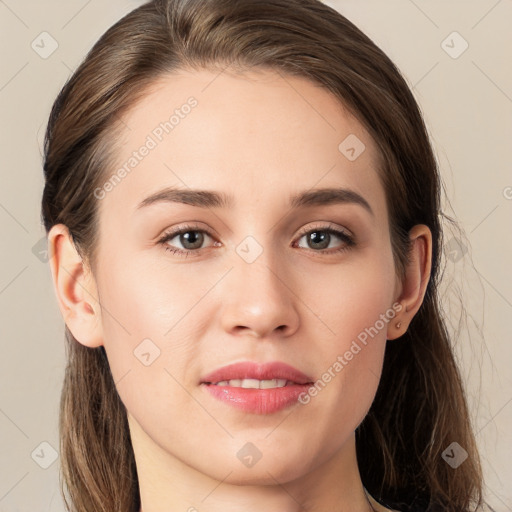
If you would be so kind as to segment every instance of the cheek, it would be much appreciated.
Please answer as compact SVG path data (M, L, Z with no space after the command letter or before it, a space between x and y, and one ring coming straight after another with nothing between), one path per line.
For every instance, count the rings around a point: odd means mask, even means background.
M139 261L135 257L131 262L126 259L122 265L112 264L104 265L98 279L102 308L102 324L105 346L114 382L119 383L118 391L127 408L135 415L156 412L164 415L173 413L171 406L185 412L189 406L179 382L183 382L190 378L188 372L194 367L190 363L197 354L197 342L201 339L208 324L197 318L201 308L196 308L199 298L205 296L212 285L206 278L193 277L192 272L175 271L171 273L169 269L160 269L146 261Z
M386 331L379 319L392 305L395 281L394 267L391 254L379 254L375 251L369 251L348 261L346 265L343 264L304 275L314 275L315 277L305 279L301 296L312 311L317 313L326 328L321 331L326 332L335 342L338 349L343 349L345 344L361 335L363 339L365 330L371 328L378 322L377 327L385 339Z
M180 321L194 308L199 298L204 296L211 285L205 277L196 277L190 272L184 272L178 268L172 272L167 268L158 269L146 260L135 259L131 262L125 260L122 265L105 266L100 277L101 289L101 299L104 311L103 320L105 343L114 347L133 350L143 339L149 338L160 344L172 337L181 330Z
M387 327L394 313L385 297L375 293L364 293L364 288L359 288L356 293L348 295L339 301L337 310L332 310L331 327L335 334L331 335L332 342L325 344L323 359L328 369L332 367L335 361L339 363L333 369L339 373L350 374L358 381L363 373L369 373L378 378L387 336Z
M189 307L176 291L178 287L165 285L156 279L152 280L152 273L143 269L137 272L125 266L121 269L111 268L108 279L104 283L102 296L104 344L113 378L119 395L126 408L139 424L151 428L158 426L159 435L171 443L175 440L175 424L169 419L186 418L194 415L193 405L180 384L184 376L175 370L185 368L193 353L193 335L189 338L183 335L179 321ZM172 347L168 344L172 338Z
M335 425L348 421L354 430L364 417L372 402L378 387L386 343L388 326L392 324L397 313L392 306L395 278L392 258L379 257L375 255L373 259L333 273L328 280L322 277L325 293L317 296L311 309L321 313L322 324L316 321L318 332L324 333L317 342L313 360L318 361L316 390L311 397L311 402L318 401L314 406L329 412Z

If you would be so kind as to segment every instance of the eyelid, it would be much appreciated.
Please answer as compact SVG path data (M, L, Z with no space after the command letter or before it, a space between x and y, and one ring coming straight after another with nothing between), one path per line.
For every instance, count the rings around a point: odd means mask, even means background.
M321 222L312 226L311 225L307 226L301 229L298 236L300 237L311 232L316 230L321 231L329 231L340 232L349 238L354 239L354 235L348 230L346 228L340 227L330 222L326 224L322 224Z
M318 223L312 226L304 226L299 232L297 236L300 237L315 230L323 230L327 231L330 230L342 232L344 234L348 237L353 238L355 237L350 231L343 227L340 227L330 222L323 224L319 220ZM171 236L175 236L184 232L191 231L199 231L207 233L212 238L211 228L202 226L195 221L195 225L187 224L175 228L171 228L165 231L158 239L160 241L164 238Z
M210 228L195 221L191 223L186 223L182 225L175 227L166 229L162 234L157 237L157 241L161 241L166 238L172 237L185 232L192 231L204 232L211 237L213 236L212 233L213 232Z

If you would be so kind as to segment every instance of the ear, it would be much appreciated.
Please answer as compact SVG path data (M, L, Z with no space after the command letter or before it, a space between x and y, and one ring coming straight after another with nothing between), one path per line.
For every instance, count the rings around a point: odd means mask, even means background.
M422 303L430 277L431 269L432 247L432 234L427 225L419 224L410 229L409 236L412 241L411 251L404 278L398 282L398 290L395 302L399 302L402 307L393 320L388 324L387 335L387 340L392 340L398 338L406 332L408 326L419 309Z
M48 237L49 258L54 287L57 297L61 313L67 326L76 340L85 346L93 348L103 345L103 340L101 326L101 309L99 304L96 284L91 271L84 264L76 249L69 231L65 225L57 224L51 228Z

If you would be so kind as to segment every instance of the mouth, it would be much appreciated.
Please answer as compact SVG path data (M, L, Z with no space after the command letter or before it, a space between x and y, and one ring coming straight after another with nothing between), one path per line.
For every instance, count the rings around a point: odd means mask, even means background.
M210 396L242 411L258 414L270 414L292 405L298 401L300 396L313 384L313 379L292 366L279 362L260 364L252 362L244 362L229 365L221 368L205 376L200 382L201 386L209 392Z
M232 379L213 383L205 382L206 385L223 386L233 387L247 389L268 389L281 388L286 386L297 385L297 382L289 381L285 379L267 379L263 380L255 379Z
M228 365L220 368L214 371L202 378L201 384L237 387L248 389L262 389L279 388L291 385L299 385L312 384L313 379L294 367L282 362L277 362L259 363L248 361Z

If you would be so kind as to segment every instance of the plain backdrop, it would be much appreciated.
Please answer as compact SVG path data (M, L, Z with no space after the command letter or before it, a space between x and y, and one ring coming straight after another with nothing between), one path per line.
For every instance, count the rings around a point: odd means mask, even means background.
M512 511L512 340L510 322L512 315L512 282L510 268L512 249L512 31L512 0L334 0L327 3L345 15L373 39L401 69L421 106L436 150L446 190L443 205L444 212L458 220L465 236L447 230L444 246L446 250L444 294L448 325L456 336L455 349L466 384L486 478L486 500L491 511ZM43 186L41 158L44 133L51 105L62 86L99 36L119 18L143 2L132 0L31 0L0 0L0 71L1 153L0 224L2 244L0 274L1 351L0 356L0 512L55 512L64 510L59 493L58 406L64 363L64 325L57 306L47 260L45 234L40 221L40 203ZM461 317L458 296L463 298L467 313Z

